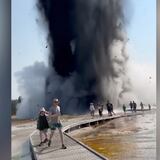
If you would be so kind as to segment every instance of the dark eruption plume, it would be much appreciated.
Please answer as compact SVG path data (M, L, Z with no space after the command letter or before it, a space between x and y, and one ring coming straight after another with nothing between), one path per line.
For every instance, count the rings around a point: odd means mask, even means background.
M126 2L125 0L38 0L38 7L47 22L48 26L50 50L49 62L50 64L50 72L46 81L46 102L49 106L53 97L58 97L61 101L62 111L66 113L76 113L85 111L88 107L88 103L91 101L101 101L105 102L108 99L112 101L116 104L119 102L124 90L129 90L129 81L126 75L126 63L128 59L125 48L128 40L125 31L125 23L124 6Z
M63 0L39 0L40 4L40 8L44 11L44 14L48 23L49 31L49 37L52 43L51 50L51 55L50 60L51 64L59 75L65 77L65 76L69 76L70 73L74 71L75 66L74 65L74 58L73 53L71 47L71 42L74 38L75 36L73 32L73 28L72 23L73 23L72 14L72 5L70 0L69 1Z

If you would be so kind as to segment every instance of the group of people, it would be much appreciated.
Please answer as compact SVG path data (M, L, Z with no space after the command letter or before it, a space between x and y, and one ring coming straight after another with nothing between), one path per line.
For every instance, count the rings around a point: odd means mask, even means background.
M131 111L136 112L137 108L137 104L133 101L133 103L131 100L129 104Z
M90 113L93 119L95 114L96 109L98 109L99 116L102 117L103 116L103 112L104 108L103 104L99 103L94 105L94 103L90 103L90 107L89 110L90 108ZM108 112L108 114L109 116L116 115L114 111L113 110L113 104L109 102L109 99L106 104L106 108Z
M56 129L56 127L59 131L59 133L62 145L62 149L66 149L67 148L64 144L62 129L62 125L60 119L61 112L60 111L60 107L59 105L60 103L58 99L53 99L51 108L47 112L44 107L41 108L38 116L37 123L37 129L39 130L40 138L40 142L39 146L40 146L45 143L48 143L48 146L50 146L52 141L52 138ZM95 103L90 103L90 113L93 118L94 118L96 108L97 110L98 108L99 116L102 117L103 115L103 104L99 103L96 105L93 104ZM113 104L109 102L109 99L106 104L106 108L109 116L115 115L115 113L113 110ZM130 101L129 105L132 112L136 112L137 108L137 104L133 101L133 102ZM142 111L144 108L144 106L142 102L140 104ZM126 107L127 106L123 105L123 111L126 112ZM149 103L149 110L151 109L151 105ZM50 129L50 134L48 134L48 129Z
M134 102L130 101L129 106L130 106L130 110L133 112L136 112L137 110L137 104L133 101ZM141 101L140 103L140 105L142 112L144 109L144 105ZM122 107L125 114L126 111L126 106L124 103ZM151 110L151 106L152 105L148 104L149 110Z
M102 117L104 108L103 105L104 104L98 103L94 105L94 103L90 103L90 107L89 110L90 108L90 113L93 119L94 117L96 109L97 111L98 109L99 116ZM116 115L113 109L113 104L107 100L106 107L109 116ZM129 104L130 109L132 112L136 112L137 110L137 105L135 101L130 101ZM124 112L125 114L126 112L126 110L127 108L125 104L124 103L122 107ZM140 104L141 110L144 110L144 105L141 101ZM152 105L148 104L149 110L151 110L151 106Z
M113 110L113 104L108 101L110 100L108 100L106 105L108 113L109 116L116 115L114 111Z
M52 140L52 138L56 129L57 128L58 128L61 141L62 145L61 149L65 149L67 148L64 144L62 129L62 125L60 119L61 112L60 111L59 100L57 99L53 99L51 109L50 107L49 111L46 111L44 107L40 109L40 110L37 121L37 129L39 130L40 136L40 142L39 146L40 146L45 143L48 143L49 148L50 147ZM48 129L50 129L50 133L48 136Z

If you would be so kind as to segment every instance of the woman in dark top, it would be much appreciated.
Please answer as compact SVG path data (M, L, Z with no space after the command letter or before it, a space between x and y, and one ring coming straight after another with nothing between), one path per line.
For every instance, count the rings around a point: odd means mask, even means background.
M40 146L44 143L48 142L47 131L49 127L46 115L47 115L47 110L46 112L44 108L43 107L40 111L37 122L37 128L39 131L40 137L40 141L41 141L39 145ZM43 134L45 137L44 141L43 139Z

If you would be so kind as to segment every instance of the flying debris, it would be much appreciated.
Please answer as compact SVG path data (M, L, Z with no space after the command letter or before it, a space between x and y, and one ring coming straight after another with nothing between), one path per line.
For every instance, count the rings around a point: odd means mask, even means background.
M124 0L44 0L38 0L38 7L40 12L48 24L48 37L50 52L49 58L50 72L46 80L46 104L50 105L52 97L58 97L61 101L62 109L63 113L76 113L83 112L88 110L88 105L90 101L102 101L104 102L108 99L113 102L117 103L125 91L129 90L128 87L130 86L126 71L126 65L128 60L128 56L126 52L126 44L129 39L128 38L125 31L126 17L124 14L124 8L127 2ZM48 96L47 92L52 93Z

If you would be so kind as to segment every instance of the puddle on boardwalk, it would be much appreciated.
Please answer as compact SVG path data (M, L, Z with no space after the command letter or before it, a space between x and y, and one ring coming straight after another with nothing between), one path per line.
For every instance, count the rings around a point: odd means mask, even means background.
M74 131L77 132L76 134L72 133L73 136L89 146L98 152L109 158L111 160L155 160L156 158L156 124L156 112L152 110L153 111L147 112L146 111L143 115L139 115L130 117L126 117L113 120L103 125L94 128L82 129L78 131Z

